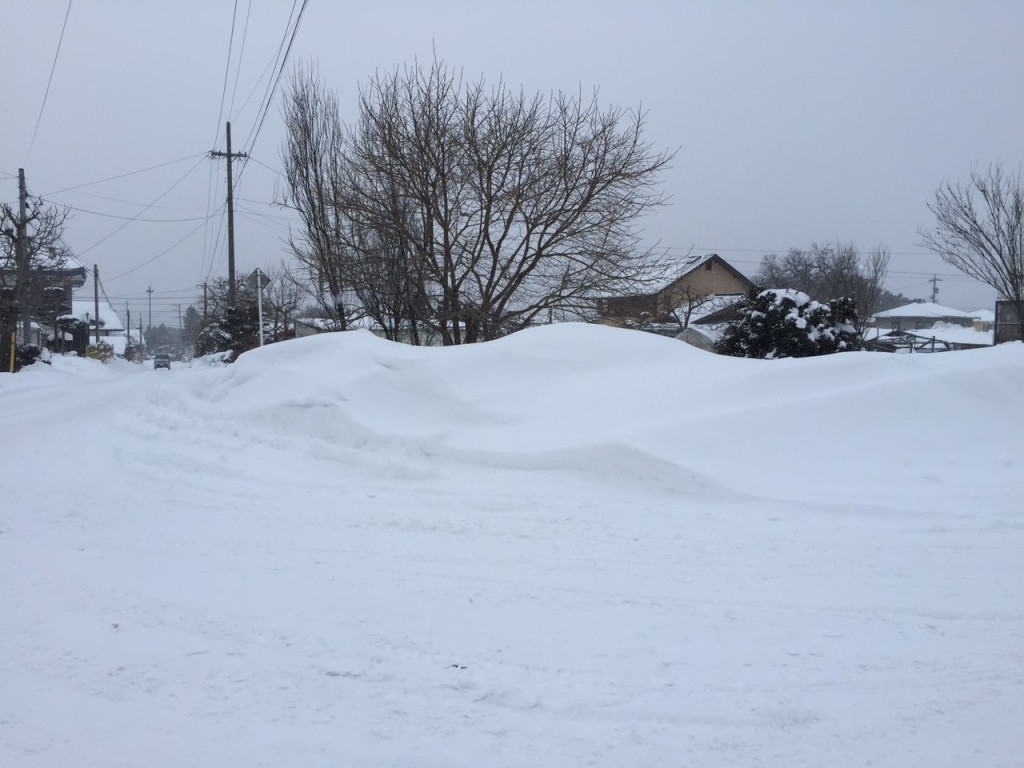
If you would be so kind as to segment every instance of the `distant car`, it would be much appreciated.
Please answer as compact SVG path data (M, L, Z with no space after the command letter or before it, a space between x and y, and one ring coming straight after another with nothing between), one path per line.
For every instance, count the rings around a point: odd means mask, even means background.
M169 354L163 353L159 353L154 356L154 369L164 368L169 370L171 367L171 359Z

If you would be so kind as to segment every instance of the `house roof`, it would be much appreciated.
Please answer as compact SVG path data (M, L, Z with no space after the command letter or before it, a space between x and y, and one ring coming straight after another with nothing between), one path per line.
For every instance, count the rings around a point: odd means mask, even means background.
M99 313L102 331L124 331L122 322L114 310L106 300L100 299L99 304ZM85 321L87 314L91 323L96 312L95 301L88 299L73 299L71 313L75 318Z
M717 254L713 253L691 257L676 264L673 272L668 276L669 282L667 288L704 266L708 261L716 261L744 283L748 287L753 284L751 280Z
M745 294L714 294L707 297L706 301L699 303L693 310L690 317L690 323L713 323L717 321L716 315L732 307L745 297Z
M993 309L978 309L969 313L974 319L983 322L990 323L995 322L995 313Z
M873 317L877 319L892 318L954 318L973 319L975 314L928 302L921 302L906 305L874 314Z

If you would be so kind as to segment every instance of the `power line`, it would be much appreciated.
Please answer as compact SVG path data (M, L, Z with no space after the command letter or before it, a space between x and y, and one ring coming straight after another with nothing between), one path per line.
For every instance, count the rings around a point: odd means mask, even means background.
M78 253L81 256L93 249L138 219L138 217L161 199L168 194L195 170L201 161L201 158L181 177L155 199L135 216L129 219L123 224L98 241ZM203 224L196 228L201 228Z
M244 56L246 42L252 3L252 0L248 0L245 22L244 22L242 38L234 85L232 91L232 96L228 111L229 119L233 112L236 94L240 76L241 67Z
M165 255L198 232L205 224L204 222L193 229L183 237L167 248L151 258L128 270L110 278L111 282L132 273L150 264Z
M74 194L97 199L140 207L146 207L145 203L92 193L79 191ZM177 206L151 205L150 208L182 212L197 213L199 209L193 208L184 208Z
M77 212L104 217L124 220L151 223L177 223L197 221L209 218L201 216L184 218L166 219L141 218L137 216L128 217L94 211L71 205L63 205L63 207ZM58 204L44 198L40 198L41 201L56 205Z
M73 0L68 0L68 4L59 39L57 47L52 64L43 100L26 156L26 161L31 154L45 108L62 44L63 39Z
M286 178L284 174L280 171L262 162L256 158L250 155L248 159L251 160L266 169L274 173L283 178Z
M263 106L261 115L255 128L255 132L251 134L251 141L247 140L247 154L251 154L271 105L293 45L304 13L308 5L309 0L303 0L291 31L291 35L277 70L277 74L269 91ZM293 13L295 6L296 0L293 4ZM285 35L288 36L287 25Z
M238 0L234 0L232 19L229 41L228 53L226 59L224 78L220 103L217 121L217 130L214 141L219 133L219 128L223 115L223 111L231 62L231 58L237 13Z
M46 193L42 196L46 197L69 192L135 175L200 157L205 157L206 153L203 152L195 155L192 155L129 172L63 189L56 191Z

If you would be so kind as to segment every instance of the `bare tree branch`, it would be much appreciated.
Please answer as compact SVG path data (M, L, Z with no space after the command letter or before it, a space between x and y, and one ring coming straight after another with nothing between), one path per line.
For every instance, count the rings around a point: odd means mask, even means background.
M946 182L936 191L934 200L928 206L936 218L935 229L920 231L924 245L937 254L945 261L966 274L995 289L1002 298L1014 302L1020 333L1024 337L1024 178L1019 168L1016 174L1008 173L997 163L982 171L973 169L967 182Z

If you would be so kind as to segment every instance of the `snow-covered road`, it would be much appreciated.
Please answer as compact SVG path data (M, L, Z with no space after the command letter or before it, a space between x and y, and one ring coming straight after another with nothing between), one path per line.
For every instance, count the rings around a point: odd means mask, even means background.
M304 339L249 353L231 367L149 368L68 360L0 379L1 512L0 519L0 766L642 766L727 765L1018 766L1024 749L1024 465L1019 444L1024 425L1024 345L935 356L840 355L825 359L769 362L725 359L647 334L569 325L526 332L495 343L459 349L411 349L356 332Z

